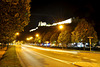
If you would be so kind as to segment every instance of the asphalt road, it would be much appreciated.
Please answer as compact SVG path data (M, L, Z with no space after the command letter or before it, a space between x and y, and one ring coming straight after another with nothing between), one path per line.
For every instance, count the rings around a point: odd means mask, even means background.
M68 51L55 49L45 48L38 47L34 46L22 45L16 45L16 51L19 59L23 67L100 67L98 59L100 57L97 56L100 56L100 54L96 56L98 57L98 58L89 57L87 54L83 53L81 54L80 52L76 51ZM94 53L93 55L95 55Z

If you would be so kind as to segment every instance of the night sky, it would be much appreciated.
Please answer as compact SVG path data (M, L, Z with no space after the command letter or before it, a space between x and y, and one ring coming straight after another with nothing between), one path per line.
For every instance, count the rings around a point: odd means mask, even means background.
M29 25L25 27L25 31L29 31L31 29L35 28L38 24L39 21L43 21L49 23L53 23L65 20L69 18L76 17L82 18L86 18L89 22L94 22L95 24L95 28L99 35L100 31L99 33L100 30L99 29L100 24L100 20L99 13L100 15L99 8L99 1L97 2L98 1L94 1L90 0L92 1L84 0L69 0L71 1L65 0L60 0L56 1L52 0L54 1L50 0L51 1L47 0L43 1L44 0L32 0L31 4L30 2L31 6L31 14L30 21Z

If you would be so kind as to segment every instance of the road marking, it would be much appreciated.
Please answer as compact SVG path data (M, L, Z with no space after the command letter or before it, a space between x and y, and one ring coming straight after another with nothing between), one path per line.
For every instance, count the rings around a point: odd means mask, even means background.
M83 57L83 59L89 59L87 57Z
M48 58L61 62L67 64L71 64L81 66L85 67L84 66L88 67L87 66L89 67L90 66L92 67L93 66L89 64L92 64L89 62L73 62L62 60L48 56L34 51L34 53L39 54L37 55L41 55ZM92 63L94 65L97 67L100 66L96 63ZM88 57L83 57L86 58Z
M90 59L86 57L83 57L83 59L88 59L92 61L98 61L95 59Z
M22 66L22 67L26 67L25 64L20 57L19 53L19 49L17 45L16 52L17 56Z
M95 59L89 59L92 61L98 61Z
M37 52L33 52L35 53L43 56L54 60L61 62L68 64L72 64L72 62L68 61L62 60L55 58L48 56Z
M82 67L100 67L100 65L97 63L84 62L75 62L72 64Z
M72 62L59 59L45 55L34 51L34 53L48 58L61 62L67 64L72 64L80 66L84 66L87 65L85 66L90 66L91 63L89 62ZM98 64L94 63L93 64L97 67L98 67ZM87 59L88 59L90 58L84 57L82 58ZM25 50L28 51L30 50ZM25 49L24 47L23 49ZM74 56L74 55L73 54L73 56ZM93 60L93 59L92 58L92 60Z

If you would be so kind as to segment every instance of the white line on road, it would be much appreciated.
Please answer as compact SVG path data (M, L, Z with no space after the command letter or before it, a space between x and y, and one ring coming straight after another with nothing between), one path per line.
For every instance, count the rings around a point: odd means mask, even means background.
M33 52L35 53L43 56L54 60L61 62L68 64L71 64L73 62L62 60L55 58L48 56L37 52Z
M90 59L86 57L83 57L83 59L88 59L92 61L98 61L95 59Z
M90 58L84 57L82 58L84 59L88 59Z
M95 59L89 59L92 61L98 61Z
M73 62L62 60L52 57L39 53L34 51L34 53L48 58L61 62L67 64L72 64ZM29 52L31 51L29 50L24 47L21 49L24 49Z

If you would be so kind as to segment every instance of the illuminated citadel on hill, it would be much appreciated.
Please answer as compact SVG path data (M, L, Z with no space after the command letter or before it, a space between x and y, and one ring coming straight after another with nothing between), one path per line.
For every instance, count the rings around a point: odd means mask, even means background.
M48 26L46 27L54 26L62 24L70 24L72 21L71 17L70 19L65 20L60 22L51 24L47 24L46 22L41 22L43 21L39 22L38 27L37 27L34 29L29 30L29 32L31 32L37 30L39 26Z

